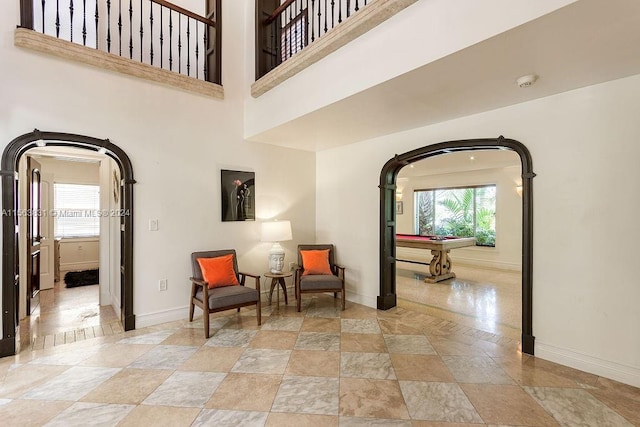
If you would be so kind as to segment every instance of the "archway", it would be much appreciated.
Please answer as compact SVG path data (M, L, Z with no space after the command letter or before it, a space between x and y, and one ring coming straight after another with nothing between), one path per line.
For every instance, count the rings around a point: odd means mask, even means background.
M80 148L99 152L112 158L118 166L122 180L121 208L123 213L121 244L121 278L122 312L121 319L125 331L135 329L135 316L133 311L133 184L135 183L132 166L129 158L125 152L107 139L101 139L80 135L56 132L42 132L37 129L30 133L17 137L7 145L2 155L0 176L2 181L2 330L2 339L0 343L0 357L16 354L16 331L18 323L18 304L20 279L18 273L18 228L17 179L18 163L22 155L31 148L46 146L59 146Z
M532 300L533 226L532 181L535 176L532 167L532 160L528 149L520 142L500 136L496 138L449 141L424 147L396 156L388 161L382 169L380 177L380 291L377 303L377 309L387 310L397 305L396 287L396 248L395 244L396 226L395 196L397 175L403 167L420 160L450 152L495 149L513 150L520 156L522 173L522 338L522 352L534 355L534 339L532 331Z

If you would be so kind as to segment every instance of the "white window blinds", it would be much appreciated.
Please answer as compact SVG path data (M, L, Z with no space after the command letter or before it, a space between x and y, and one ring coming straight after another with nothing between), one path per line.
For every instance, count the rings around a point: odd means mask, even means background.
M95 185L87 185L54 183L54 233L56 238L71 237L91 237L99 235L99 211L100 205L99 186Z

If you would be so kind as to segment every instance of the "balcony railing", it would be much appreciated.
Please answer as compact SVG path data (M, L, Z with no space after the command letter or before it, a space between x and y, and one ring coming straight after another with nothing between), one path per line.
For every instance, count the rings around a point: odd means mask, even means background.
M219 19L222 0L208 0L206 18L164 0L21 0L21 27L29 29L88 47L114 54L142 63L213 83L221 84L221 37Z
M256 79L260 78L284 62L316 41L348 19L374 0L256 0L256 32L257 36L256 63Z

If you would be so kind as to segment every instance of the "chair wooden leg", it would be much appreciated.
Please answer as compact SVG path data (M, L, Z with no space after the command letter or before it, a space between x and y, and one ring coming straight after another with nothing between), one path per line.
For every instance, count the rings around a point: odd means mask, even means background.
M190 303L189 321L191 322L193 321L195 305L192 300Z
M343 312L345 309L345 290L343 289L341 293L341 297L342 309Z
M298 290L297 295L297 311L300 312L301 312L301 292L302 291Z
M261 308L260 301L258 301L256 305L256 309L257 323L259 327L261 324Z
M210 328L209 315L208 311L207 311L203 313L204 328L205 336L206 339L210 338L209 337L209 330Z

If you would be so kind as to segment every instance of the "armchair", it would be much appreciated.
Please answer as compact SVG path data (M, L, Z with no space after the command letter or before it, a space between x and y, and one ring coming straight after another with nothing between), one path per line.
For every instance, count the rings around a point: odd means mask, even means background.
M301 302L303 293L316 293L333 292L335 297L337 297L337 292L341 292L341 302L342 310L345 310L345 294L344 267L335 264L335 250L333 244L303 244L298 246L298 264L295 270L295 293L297 300L297 311L301 312ZM318 258L314 254L320 255L320 251L328 251L327 257L325 262L324 254ZM305 257L308 263L314 264L305 266ZM316 262L317 259L321 261L319 266Z
M205 337L209 339L209 314L216 312L237 308L239 313L241 307L256 305L257 324L261 326L260 276L244 273L238 271L237 259L235 249L195 252L191 254L192 271L193 275L190 279L192 283L190 302L189 322L193 321L195 305L203 310L204 329ZM255 289L245 287L246 277L255 278ZM204 279L209 276L210 282Z

